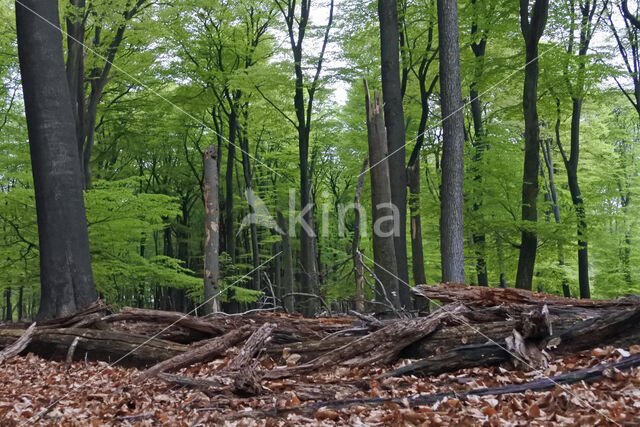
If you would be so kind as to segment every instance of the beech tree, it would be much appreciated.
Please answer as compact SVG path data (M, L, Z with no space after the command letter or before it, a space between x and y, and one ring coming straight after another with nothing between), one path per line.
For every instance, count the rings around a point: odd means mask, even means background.
M443 129L441 202L440 231L442 274L442 282L465 282L464 261L463 208L464 160L463 154L464 146L464 126L460 74L460 58L458 34L458 19L457 2L449 0L437 0L440 65L440 74L442 125Z
M57 1L22 0L16 3L16 21L20 67L21 72L35 192L39 241L41 296L41 302L38 317L44 319L67 315L95 301L97 297L92 275L86 217L78 152L74 143L75 130L70 93L65 74Z
M406 232L407 200L407 177L405 157L405 123L404 119L402 86L400 76L400 65L398 11L397 0L378 0L378 14L380 25L381 66L382 87L384 104L384 117L387 137L388 155L392 202L398 210L399 223L394 225L398 230L394 237L394 244L397 263L397 272L400 280L399 287L400 305L409 306L410 302ZM376 167L376 163L372 163L372 167Z
M528 0L520 0L520 24L525 43L526 56L523 98L523 105L525 129L524 168L522 190L522 227L516 283L516 287L531 290L538 243L538 238L536 230L537 214L538 180L540 162L539 155L539 124L537 106L539 68L538 63L538 44L546 26L549 0L536 0L530 12Z

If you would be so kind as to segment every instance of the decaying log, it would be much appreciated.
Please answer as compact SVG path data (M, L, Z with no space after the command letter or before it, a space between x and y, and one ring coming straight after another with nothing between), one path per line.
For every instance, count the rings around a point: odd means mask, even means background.
M541 391L553 389L559 385L568 385L583 382L595 382L606 373L615 370L623 371L640 365L640 354L623 359L618 362L601 364L596 366L522 384L513 384L490 388L482 388L463 392L430 394L393 398L373 398L345 399L321 401L310 404L299 405L286 408L277 408L261 411L239 412L225 416L225 420L231 420L249 417L253 418L280 417L293 413L301 415L311 416L321 408L340 409L358 405L379 406L388 403L395 403L402 406L432 405L438 402L452 397L459 399L468 396L485 396L521 393L528 391Z
M225 371L237 371L249 367L254 358L260 353L277 325L273 323L265 323L257 330L252 334L240 350L228 364L225 368Z
M227 350L247 338L251 334L252 326L246 325L239 329L231 331L222 336L211 339L203 343L199 343L196 347L186 353L177 355L159 363L142 373L137 378L137 382L156 375L164 371L178 369L189 366L194 363L204 361L208 361L217 356L223 355Z
M640 344L640 307L636 308L616 311L605 316L589 319L575 326L561 334L557 349L553 353L560 354L565 354L575 352L600 346L613 345L619 347L625 347L636 344Z
M36 323L33 323L14 343L4 348L0 353L0 364L6 359L17 355L21 353L30 343L35 332L36 327Z
M558 347L551 352L555 354L565 354L605 345L624 347L640 343L640 331L637 326L640 322L640 308L612 312L603 316L583 321L555 336L548 337L548 344ZM387 373L388 376L414 375L427 376L478 366L488 366L495 365L512 360L513 355L507 351L508 347L504 339L481 344L465 345L447 349L440 353ZM524 360L525 365L532 365L531 361ZM531 369L538 366L527 366Z
M299 366L275 369L265 373L265 378L274 379L288 377L292 375L318 370L339 364L351 366L363 366L378 363L387 363L395 360L402 350L412 343L423 338L432 333L439 327L442 321L460 311L461 307L453 305L443 309L438 310L428 317L396 321L383 328L334 350L324 354L308 363Z
M110 309L102 300L98 300L90 305L74 313L64 317L42 321L38 322L38 329L49 329L70 327L80 322L84 321L94 313L105 313Z
M212 337L218 336L224 334L229 328L222 327L206 320L202 320L186 314L177 312L124 307L119 313L114 314L104 317L102 320L106 322L125 321L139 321L163 323L174 325L206 334Z
M186 351L189 347L164 340L111 331L87 329L42 329L36 328L32 341L22 353L31 352L44 358L55 360L65 360L69 349L76 337L80 338L74 356L75 360L84 359L86 354L87 360L97 360L111 362L117 362L121 365L135 367L147 367ZM22 330L0 330L0 343L17 338L25 332Z
M616 300L602 300L574 299L533 292L521 289L511 288L494 288L468 285L456 283L446 283L432 286L424 285L419 285L412 288L414 295L432 300L438 300L444 302L459 302L469 306L492 306L504 304L555 305L575 306L599 308L604 307L618 307L640 305L640 299L636 297L627 298Z

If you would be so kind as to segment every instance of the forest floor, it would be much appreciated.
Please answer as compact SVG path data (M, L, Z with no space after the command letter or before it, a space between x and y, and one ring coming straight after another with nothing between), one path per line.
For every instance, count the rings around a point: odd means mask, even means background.
M466 390L527 382L545 376L501 367L466 369L433 377L407 377L375 379L380 373L409 363L405 358L392 365L362 368L337 367L306 375L264 382L265 392L258 397L240 398L231 393L207 394L196 390L170 384L158 378L151 378L140 384L132 381L141 371L108 365L104 362L74 362L69 365L30 354L5 360L0 371L0 426L35 425L252 425L451 425L640 425L640 367L624 371L611 370L592 384L579 383L546 391L494 396L455 396ZM286 411L330 394L334 399L384 397L400 398L420 394L433 394L442 392L455 393L430 405L405 405L389 402L378 405L355 405L344 408L321 408L310 416L301 411ZM640 353L638 345L626 350L608 347L589 350L552 360L544 375L550 376L619 360L628 355ZM232 354L223 359L193 365L177 373L206 379L223 367ZM274 408L280 409L276 418L262 412ZM260 362L267 368L276 363L267 357Z

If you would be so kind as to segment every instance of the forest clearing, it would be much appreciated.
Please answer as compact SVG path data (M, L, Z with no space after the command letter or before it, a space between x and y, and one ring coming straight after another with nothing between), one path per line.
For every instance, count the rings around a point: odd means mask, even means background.
M640 0L11 0L0 0L0 335L0 425L638 425L640 419Z

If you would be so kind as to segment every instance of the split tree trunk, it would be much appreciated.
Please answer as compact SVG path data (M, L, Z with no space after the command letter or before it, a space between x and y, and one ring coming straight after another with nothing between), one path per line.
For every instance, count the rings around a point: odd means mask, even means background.
M92 276L86 215L83 197L80 164L76 143L74 119L62 52L62 39L59 30L59 15L57 1L22 0L16 3L16 19L19 55L34 182L39 239L41 291L41 302L38 318L43 319L58 317L74 312L96 300L97 296Z
M205 314L220 311L219 292L220 294L218 279L219 281L219 199L218 201L219 180L217 166L217 151L215 145L209 145L204 153L204 191L205 217L205 252L204 275L204 303L203 310Z

